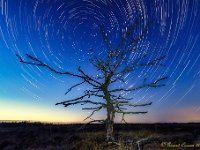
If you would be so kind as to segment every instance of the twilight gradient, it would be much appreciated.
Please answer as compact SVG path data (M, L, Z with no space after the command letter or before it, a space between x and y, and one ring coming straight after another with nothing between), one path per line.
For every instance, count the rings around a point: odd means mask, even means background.
M68 76L59 76L45 69L26 65L19 63L15 55L17 53L23 55L28 53L37 57L59 70L67 70L75 73L77 68L80 64L89 74L94 72L88 60L93 54L92 48L99 57L106 48L99 33L99 26L103 26L107 32L113 46L117 45L120 36L124 29L132 24L137 16L142 16L142 24L146 24L148 21L155 20L149 28L146 37L140 42L138 53L147 52L151 58L162 55L166 55L165 64L166 68L154 67L137 70L133 75L126 76L126 85L137 85L145 78L151 80L157 77L165 75L169 76L166 86L158 89L142 89L131 94L134 98L133 102L141 102L152 101L153 105L144 109L150 112L146 115L131 115L127 117L127 122L200 122L200 36L200 0L125 0L50 0L0 0L0 120L31 120L57 122L81 122L89 112L81 110L80 106L71 107L66 109L60 106L55 106L54 104L65 99L79 95L88 86L83 86L74 90L70 95L66 96L64 94L69 86L79 81ZM98 117L103 117L104 111L96 115Z

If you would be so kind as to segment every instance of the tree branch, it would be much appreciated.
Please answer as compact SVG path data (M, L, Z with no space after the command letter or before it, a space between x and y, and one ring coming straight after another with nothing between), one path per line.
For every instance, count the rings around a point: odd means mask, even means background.
M84 80L83 82L76 84L70 87L65 94L66 95L73 89L78 86L82 85L82 84L86 82Z
M90 77L82 70L80 66L78 67L78 71L84 75L84 78L87 82L89 80L98 84L99 85L101 85L101 83L100 83L94 79ZM93 86L98 87L98 86L91 83Z
M166 57L167 56L161 56L161 57L148 61L150 62L144 63L133 65L133 68L140 67L154 66L159 66L163 67L166 65L160 64L158 63Z
M87 96L89 95L87 94L85 94L81 96L73 99L60 102L55 104L56 105L62 104L66 103L75 102L79 100L81 100Z
M31 65L39 66L47 68L51 71L57 74L66 75L68 75L76 77L83 79L85 79L84 77L79 75L68 72L64 72L58 71L48 65L44 63L40 60L30 55L26 54L27 57L32 60L36 62L31 62L23 60L21 56L18 54L16 54L16 55L22 64L23 63Z
M62 104L63 105L65 106L63 107L67 107L72 105L79 104L84 105L90 103L88 104L100 105L105 106L105 104L100 102L96 102L89 100L79 100L81 101L67 102L66 101L64 102L56 103L56 105Z
M106 34L103 29L103 27L100 27L100 32L102 36L104 41L110 52L113 52L113 49L110 43Z
M95 123L96 122L101 123L105 123L105 120L97 120L90 118L89 119L93 120L87 123L88 124Z
M90 118L94 115L94 113L102 109L104 107L102 106L98 106L100 107L92 108L93 109L94 109L90 115L83 120L84 121ZM85 109L83 110L87 110L89 109ZM91 108L90 107L90 109L91 109Z
M140 104L130 104L124 103L120 103L119 106L126 106L124 105L135 107L141 106L145 106L152 105L152 102L148 102L150 103Z
M144 84L140 86L138 86L134 88L130 88L126 89L122 88L116 89L110 91L112 94L112 92L116 92L125 91L125 92L138 90L146 87L151 87L155 88L163 86L165 86L165 84L158 84L160 81L168 79L166 78L168 77L164 77L160 78L151 83L147 84Z
M144 114L149 113L147 111L143 111L133 112L127 112L116 110L117 113L121 113L125 115L128 114Z

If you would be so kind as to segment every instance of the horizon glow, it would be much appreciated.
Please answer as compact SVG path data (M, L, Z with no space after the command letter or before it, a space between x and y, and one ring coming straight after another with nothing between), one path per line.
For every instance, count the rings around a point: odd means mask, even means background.
M64 94L71 85L79 82L79 80L66 76L57 75L44 68L40 68L20 63L15 54L19 54L23 56L27 53L37 57L58 70L68 71L76 73L79 65L89 74L95 73L88 60L92 55L91 48L100 56L102 52L106 49L99 32L99 26L103 26L107 32L113 46L118 44L120 36L125 28L132 24L138 15L142 17L142 24L155 19L154 23L149 28L147 34L139 44L138 55L145 51L153 58L162 55L166 55L165 68L154 67L154 68L139 69L132 75L127 76L126 81L128 86L132 86L140 84L145 77L149 81L161 76L166 75L170 78L166 81L166 86L158 89L143 89L129 94L134 98L133 102L141 102L152 101L153 105L139 110L148 110L148 114L144 115L130 115L126 117L127 122L134 123L175 122L200 122L200 37L200 1L196 0L177 0L171 1L167 0L161 1L153 0L151 3L143 0L130 0L126 1L122 0L117 1L111 0L104 1L88 0L71 0L67 1L61 0L56 0L52 1L46 0L32 0L28 1L24 0L0 0L0 104L0 120L24 120L48 122L83 123L83 119L91 112L83 111L80 106L74 106L67 108L60 106L55 106L56 103L66 99L78 96L88 85L81 86L66 96ZM104 118L105 111L102 111L95 116L98 118ZM120 122L119 115L115 122Z

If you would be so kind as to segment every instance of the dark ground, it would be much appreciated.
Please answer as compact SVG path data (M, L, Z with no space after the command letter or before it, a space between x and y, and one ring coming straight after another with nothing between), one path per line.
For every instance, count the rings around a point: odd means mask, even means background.
M85 126L81 124L56 125L50 124L32 123L22 122L20 123L0 123L0 150L102 150L100 149L108 150L112 149L121 150L143 149L148 150L155 150L160 149L164 150L171 149L169 150L180 149L178 150L184 149L191 150L200 149L200 124L195 123L181 124L165 124L167 123L159 124L118 124L114 126L115 132L115 138L118 143L120 143L120 146L113 145L109 145L104 141L105 137L104 126L99 124L93 124ZM136 141L141 140L138 147Z

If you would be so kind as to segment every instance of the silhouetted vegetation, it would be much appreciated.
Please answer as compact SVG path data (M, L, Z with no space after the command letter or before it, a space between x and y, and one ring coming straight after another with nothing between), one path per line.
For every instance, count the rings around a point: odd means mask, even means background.
M104 125L100 124L92 124L85 126L82 124L71 124L67 125L61 124L49 124L37 123L21 122L19 123L0 123L0 150L4 150L8 149L13 150L40 150L38 149L47 150L51 149L53 150L57 149L62 150L103 150L122 149L120 150L138 149L138 144L135 142L142 139L145 141L140 143L140 149L148 150L171 149L173 148L161 147L162 142L170 142L173 144L187 143L188 144L200 144L200 124L196 123L180 124L173 123L173 124L162 123L154 124L114 124L116 141L121 144L119 146L115 145L107 145L104 137L105 133L104 129ZM195 150L196 148L190 148Z

